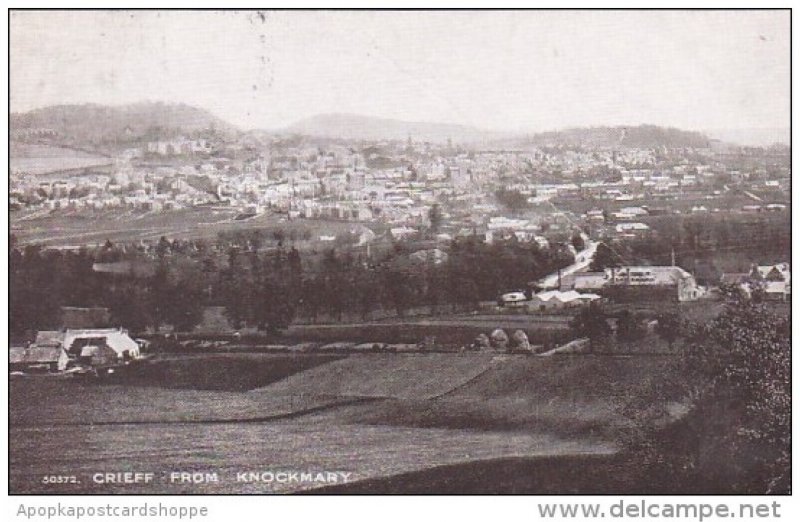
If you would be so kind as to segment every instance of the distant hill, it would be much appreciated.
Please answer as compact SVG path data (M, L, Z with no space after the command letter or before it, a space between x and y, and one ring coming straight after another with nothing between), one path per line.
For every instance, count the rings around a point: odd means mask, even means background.
M444 142L449 141L465 143L482 142L504 138L507 134L483 130L463 125L422 122L412 122L350 114L333 113L318 115L301 120L284 129L285 133L317 137L372 141L389 140L405 140L409 138L416 141Z
M580 146L590 148L597 147L614 148L656 148L660 147L673 148L705 148L709 146L710 140L707 136L701 133L651 125L642 125L638 126L592 127L566 129L558 131L540 133L529 136L523 140L526 144L541 146Z
M284 133L317 137L372 141L387 140L405 140L409 138L420 141L445 142L449 139L457 143L484 143L544 146L566 146L637 148L704 148L709 146L709 137L701 133L651 125L630 126L574 128L526 135L485 130L463 125L422 122L411 122L349 114L323 114L304 119L284 129Z
M180 135L215 135L236 133L237 129L205 110L183 104L170 104L158 102L144 102L120 106L109 106L94 104L66 105L52 106L21 113L11 113L10 118L10 131L12 139L23 141L39 141L83 147L106 147L174 137Z
M726 142L744 146L761 147L768 147L776 144L789 145L791 133L789 128L742 128L738 129L713 129L706 131L709 136Z

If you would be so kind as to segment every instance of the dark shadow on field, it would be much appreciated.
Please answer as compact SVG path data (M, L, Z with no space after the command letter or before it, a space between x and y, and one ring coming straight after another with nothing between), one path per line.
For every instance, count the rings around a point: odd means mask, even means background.
M166 357L144 363L131 366L125 373L119 382L123 384L204 390L235 391L245 391L264 386L305 370L340 359L344 356L320 355L308 356L301 354L209 354L200 356Z

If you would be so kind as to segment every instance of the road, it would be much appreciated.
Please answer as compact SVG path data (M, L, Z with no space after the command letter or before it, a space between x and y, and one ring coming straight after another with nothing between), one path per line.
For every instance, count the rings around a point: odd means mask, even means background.
M599 244L599 242L589 240L587 248L577 253L575 257L575 263L566 267L560 271L561 277L569 275L586 270L590 265ZM539 280L538 285L545 289L557 289L559 285L559 272L555 272Z

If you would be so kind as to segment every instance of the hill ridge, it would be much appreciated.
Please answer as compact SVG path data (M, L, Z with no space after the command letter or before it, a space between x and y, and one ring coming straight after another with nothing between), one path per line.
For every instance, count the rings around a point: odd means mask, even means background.
M153 140L173 138L180 135L219 134L228 135L238 133L238 129L207 110L183 103L174 103L154 101L144 101L123 105L110 105L91 103L53 105L24 112L13 112L9 114L9 126L12 139L21 140L42 140L68 146L92 146L97 147L129 144Z

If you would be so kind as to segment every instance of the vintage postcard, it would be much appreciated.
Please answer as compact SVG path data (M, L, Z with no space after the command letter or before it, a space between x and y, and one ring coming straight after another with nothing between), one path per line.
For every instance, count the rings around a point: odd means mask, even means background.
M790 152L791 10L37 10L9 10L8 373L10 495L361 494L786 494L791 492L791 159Z

